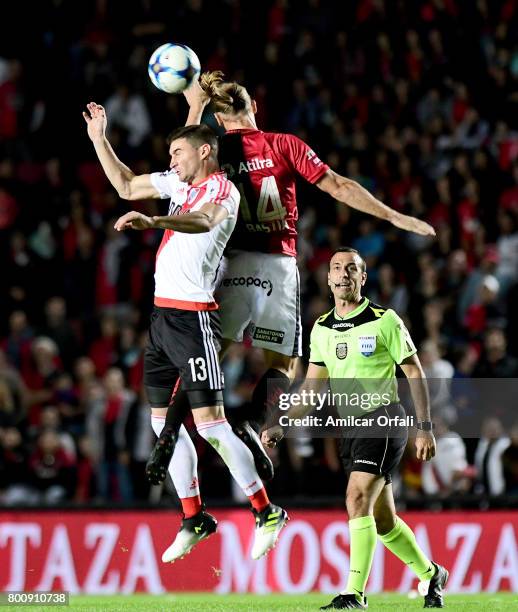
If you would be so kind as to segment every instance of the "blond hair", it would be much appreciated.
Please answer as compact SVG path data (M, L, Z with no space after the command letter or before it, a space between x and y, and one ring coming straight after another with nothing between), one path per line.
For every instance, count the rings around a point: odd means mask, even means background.
M201 75L199 82L201 87L210 99L210 103L214 112L218 112L227 115L234 115L251 110L251 99L245 87L235 82L225 82L223 72L217 71L206 72Z

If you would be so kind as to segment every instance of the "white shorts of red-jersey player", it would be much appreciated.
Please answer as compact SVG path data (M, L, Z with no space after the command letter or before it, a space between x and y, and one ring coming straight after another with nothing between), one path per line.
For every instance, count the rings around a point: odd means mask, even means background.
M150 174L151 182L162 198L170 198L169 215L184 214L199 210L205 204L210 203L223 206L229 212L225 220L206 233L191 234L165 230L156 258L155 275L155 306L200 311L218 309L214 294L217 271L227 242L235 226L238 211L240 196L236 187L228 180L223 172L214 173L198 183L192 184L182 183L173 171Z
M220 311L222 334L224 338L238 342L242 341L245 330L250 333L253 346L274 351L289 356L300 356L302 352L302 341L300 311L300 280L295 258L288 255L232 250L223 258L218 277L217 299L220 305Z

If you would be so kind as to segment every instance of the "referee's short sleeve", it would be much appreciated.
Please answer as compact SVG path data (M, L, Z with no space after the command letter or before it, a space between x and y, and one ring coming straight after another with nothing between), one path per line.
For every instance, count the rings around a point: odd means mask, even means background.
M319 344L319 327L316 322L311 332L310 339L310 353L309 362L318 365L325 366L324 360L324 356L321 351Z
M400 317L393 310L388 309L382 317L380 322L383 339L386 347L389 353L396 364L401 364L407 358L415 354L417 350L413 342L409 332Z

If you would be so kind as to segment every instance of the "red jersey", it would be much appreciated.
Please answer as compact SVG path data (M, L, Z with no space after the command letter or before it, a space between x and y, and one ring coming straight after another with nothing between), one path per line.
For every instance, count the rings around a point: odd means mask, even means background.
M318 158L308 145L294 135L278 133L267 133L254 129L229 130L220 140L220 161L221 167L239 190L241 196L238 219L234 232L229 241L229 247L242 250L296 256L296 224L298 217L295 182L298 174L311 183L316 183L330 168Z

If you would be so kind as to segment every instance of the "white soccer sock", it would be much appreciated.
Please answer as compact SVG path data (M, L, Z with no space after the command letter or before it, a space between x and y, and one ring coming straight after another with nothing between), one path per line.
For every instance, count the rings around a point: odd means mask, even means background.
M197 454L192 440L183 424L180 428L178 437L175 448L168 470L176 490L177 494L180 499L200 495L197 470ZM151 415L151 424L154 432L159 437L164 426L165 417Z
M256 471L253 456L251 452L247 447L234 433L231 427L225 418L213 421L201 423L197 426L198 433L211 444L221 457L229 469L234 479L248 497L252 495L263 488L263 484Z

